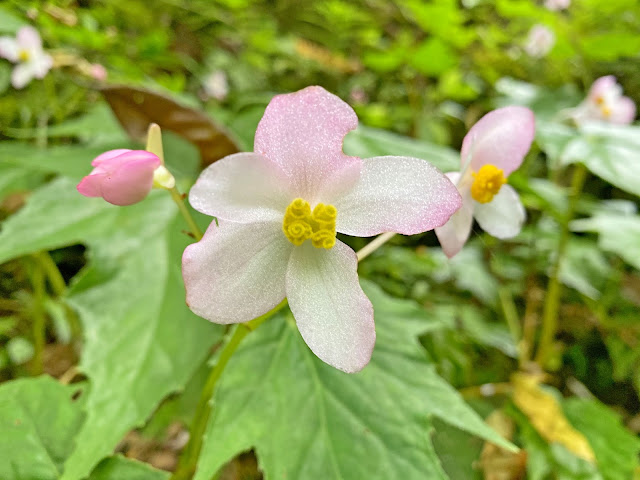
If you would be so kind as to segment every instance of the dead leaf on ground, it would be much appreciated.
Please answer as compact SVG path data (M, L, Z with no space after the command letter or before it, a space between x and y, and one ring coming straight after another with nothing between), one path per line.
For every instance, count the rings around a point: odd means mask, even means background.
M514 387L513 398L516 405L527 417L538 433L549 443L556 442L561 444L577 456L593 463L595 462L595 455L590 445L585 437L568 422L560 405L554 396L540 388L541 376L522 374L515 374L511 380Z
M146 89L123 86L106 86L101 91L121 125L133 139L143 141L146 137L149 124L154 123L181 136L196 146L200 150L202 166L206 166L225 156L238 152L239 148L231 133L202 112L180 104L169 97Z
M489 442L485 442L481 453L479 465L483 472L483 476L484 480L523 480L526 472L527 453L523 449L518 452L508 451ZM487 417L486 423L504 438L512 441L515 428L514 421L501 410L496 410Z

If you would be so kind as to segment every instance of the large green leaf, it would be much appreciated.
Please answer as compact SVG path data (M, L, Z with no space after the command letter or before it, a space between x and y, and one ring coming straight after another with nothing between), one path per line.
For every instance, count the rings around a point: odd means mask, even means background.
M348 375L325 364L315 357L301 339L291 316L274 318L250 336L231 361L214 398L214 410L205 440L196 479L208 479L235 454L254 447L267 480L291 478L446 479L431 443L431 417L437 417L450 424L508 447L508 443L491 430L463 400L457 392L436 374L415 338L429 327L430 318L423 310L397 316L395 303L376 286L367 282L362 285L374 304L377 326L377 342L372 361L360 374ZM401 312L406 312L406 301L402 301Z
M166 192L156 192L143 202L129 207L117 207L109 204L101 199L84 197L77 192L75 183L66 178L59 178L37 190L29 199L25 207L2 223L0 227L0 263L27 254L45 249L54 249L79 243L100 244L108 248L110 256L115 256L143 244L146 238L152 237L162 231L175 215L175 208Z
M60 477L63 463L73 448L74 438L82 425L83 417L80 405L71 398L78 390L78 386L64 386L48 376L24 379L7 382L0 387L0 452L0 477L4 480L25 480L29 479L48 480L55 480Z
M571 398L563 402L563 409L569 421L579 430L583 433L589 442L595 454L599 470L602 474L605 480L627 480L633 477L634 472L638 466L638 454L640 450L640 439L624 428L619 415L597 401L577 398Z
M119 258L115 271L111 265L110 247L101 243L97 247L96 260L72 290L68 300L78 312L83 323L85 342L80 368L92 381L87 400L87 419L78 437L77 446L65 465L63 480L84 478L98 461L109 454L127 431L142 425L166 395L182 389L199 365L205 360L211 346L219 337L220 328L192 314L185 303L180 264L181 254L188 242L186 235L180 233L180 223L175 221ZM152 229L153 215L141 223Z
M460 166L459 153L449 148L424 141L414 139L383 130L360 126L354 131L349 133L345 138L344 147L345 153L364 158L387 155L408 156L425 159L444 172L458 170Z
M575 231L590 231L599 233L598 244L602 250L614 253L620 256L628 263L640 270L640 216L634 215L615 214L613 212L606 214L599 214L587 219L581 219L572 222L570 226Z
M94 470L88 480L165 480L169 478L170 473L152 468L150 465L133 460L120 456L115 456L103 460Z
M595 175L620 188L636 195L640 195L640 164L637 160L640 149L640 127L604 124L594 124L583 125L580 129L580 134L567 144L561 155L561 161L565 164L581 162Z

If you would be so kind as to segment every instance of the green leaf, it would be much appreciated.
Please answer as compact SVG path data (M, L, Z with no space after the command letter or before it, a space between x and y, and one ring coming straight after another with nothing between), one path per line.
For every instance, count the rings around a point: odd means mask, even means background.
M354 131L349 133L345 138L344 147L345 153L364 158L388 155L408 156L425 159L444 172L459 169L460 165L459 153L449 148L395 134L391 132L367 127L360 126Z
M167 480L170 476L169 472L153 469L150 465L120 456L114 456L103 460L94 470L91 474L88 480Z
M103 249L102 252L114 257L140 245L148 238L160 232L175 215L175 208L165 192L156 191L143 202L129 207L116 207L98 198L86 198L77 192L75 183L66 178L59 178L37 190L28 200L24 207L1 224L0 237L0 264L14 258L41 250L49 250L80 243L92 245L104 245L108 250Z
M577 290L587 296L593 299L598 299L602 288L611 274L611 267L605 256L592 240L571 239L568 244L566 254L562 259L560 265L560 280L566 285Z
M589 442L596 456L598 468L605 480L626 480L632 478L634 471L639 466L638 457L640 450L640 439L624 428L620 416L596 400L590 400L578 398L571 398L563 401L563 409L569 421L573 424L575 428L582 432Z
M102 243L97 246L96 260L71 291L68 300L80 315L84 329L85 345L79 368L90 378L91 387L87 396L87 420L78 436L77 447L65 464L64 480L78 479L86 476L97 462L110 453L128 431L142 425L166 395L183 389L199 365L205 360L212 345L219 337L221 328L192 314L185 303L180 264L181 254L188 242L188 237L180 232L181 217L154 235L139 243L120 258L114 271L110 247ZM153 214L139 222L143 228L152 228Z
M363 281L363 288L373 303L376 317L377 343L371 363L360 373L351 375L340 372L317 359L303 342L291 317L280 316L272 319L249 337L232 359L213 400L215 404L195 479L208 479L237 453L254 447L267 479L301 478L359 478L446 479L430 440L431 418L436 417L463 430L481 436L507 448L514 448L489 428L452 387L438 376L415 338L428 327L430 317L423 311L409 318L396 316L395 303L373 284Z
M616 215L613 212L605 215L599 214L587 219L582 219L571 222L570 226L573 231L590 231L599 233L598 244L602 250L614 253L618 255L631 265L640 270L640 216L636 215Z
M28 479L55 480L60 477L63 463L73 448L74 438L81 426L83 418L80 405L71 398L78 390L78 386L64 386L49 377L44 376L36 378L21 379L5 383L0 388L0 459L0 477L4 480L23 480Z
M11 34L16 33L19 28L27 24L20 18L11 13L4 8L0 8L0 33Z
M431 37L423 42L411 55L411 65L422 74L430 76L438 76L459 64L459 56L452 48L439 38Z
M107 150L128 147L121 143L111 146L94 147L74 146L58 146L41 149L23 142L16 142L2 141L0 145L0 167L9 166L23 168L35 173L60 174L78 181L84 176L89 174L92 168L91 161L97 156Z
M640 127L592 123L581 127L579 136L570 141L564 149L561 156L562 164L568 164L582 162L594 174L615 186L636 195L640 195L640 164L637 160L640 149Z

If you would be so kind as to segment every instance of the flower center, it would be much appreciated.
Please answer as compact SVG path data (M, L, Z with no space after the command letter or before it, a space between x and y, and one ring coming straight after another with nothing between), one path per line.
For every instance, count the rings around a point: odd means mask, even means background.
M21 49L18 53L18 57L21 62L26 62L30 59L30 55L29 51L25 49Z
M478 172L473 173L474 180L471 186L471 195L473 199L480 203L487 203L491 202L493 198L500 190L502 186L506 181L502 170L491 164L487 164L482 166Z
M296 246L302 245L307 239L311 239L313 247L329 249L335 245L336 239L336 225L337 209L332 205L327 205L320 203L316 205L312 212L309 203L301 198L295 198L287 208L283 220L283 231L288 240Z

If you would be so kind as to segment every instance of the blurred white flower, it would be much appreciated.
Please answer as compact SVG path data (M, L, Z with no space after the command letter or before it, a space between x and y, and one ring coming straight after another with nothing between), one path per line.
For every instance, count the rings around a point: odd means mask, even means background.
M566 9L570 6L571 2L571 0L546 0L544 4L545 8L552 11L557 11Z
M40 79L44 78L53 65L52 57L47 54L43 51L41 38L37 30L29 26L25 26L18 31L15 38L6 36L0 37L0 57L5 58L16 64L11 77L11 82L14 88L21 89L30 82L32 78L36 78Z
M210 98L213 98L219 101L223 101L227 96L229 92L229 87L226 72L219 70L215 70L206 77L203 85L206 96Z
M536 24L530 30L525 44L524 49L529 56L536 58L541 58L548 54L555 44L555 40L556 40L554 32L544 25Z

